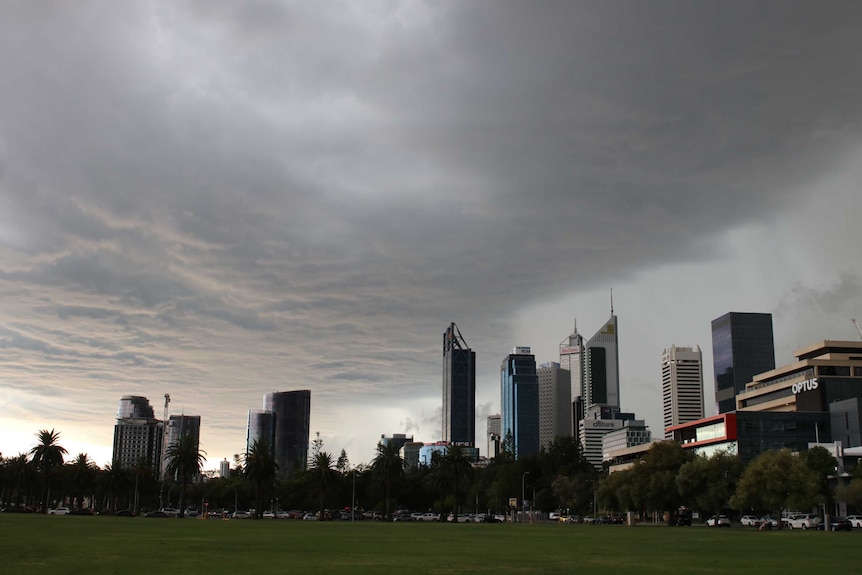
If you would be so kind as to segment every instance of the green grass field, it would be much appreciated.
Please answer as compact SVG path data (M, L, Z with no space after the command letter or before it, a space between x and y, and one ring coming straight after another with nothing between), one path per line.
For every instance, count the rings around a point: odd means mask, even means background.
M71 573L208 573L380 574L391 573L439 574L470 573L709 574L765 574L858 573L862 564L862 532L836 533L789 531L758 532L736 526L730 529L605 526L542 524L533 525L479 524L390 524L363 522L240 521L95 517L57 517L0 514L0 572L12 575Z

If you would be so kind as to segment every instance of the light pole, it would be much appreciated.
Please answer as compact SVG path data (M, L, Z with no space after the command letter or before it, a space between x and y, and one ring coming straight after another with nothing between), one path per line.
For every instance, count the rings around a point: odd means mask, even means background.
M522 512L521 521L523 524L524 520L526 507L525 500L525 481L526 475L528 475L530 471L525 471L522 475L522 496L521 500L522 504Z

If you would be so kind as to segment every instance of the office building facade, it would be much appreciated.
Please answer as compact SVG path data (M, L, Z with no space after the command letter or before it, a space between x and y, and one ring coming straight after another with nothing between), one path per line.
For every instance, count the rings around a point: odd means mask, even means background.
M471 447L475 445L475 354L467 345L454 322L447 329L443 338L443 366L442 381L443 385L442 440L453 444Z
M679 424L702 419L704 415L704 404L702 354L700 347L678 347L674 345L663 351L661 360L662 378L663 412L663 426L665 430L665 439L672 439L672 434L668 429Z
M498 414L488 416L487 421L487 458L494 458L499 455L502 438L501 415Z
M571 393L572 429L570 430L572 435L578 435L578 423L583 417L583 401L582 397L583 381L585 374L585 349L583 336L578 333L576 320L573 332L559 344L559 361L561 369L569 372L569 385Z
M155 418L153 409L146 397L129 395L122 397L119 403L117 419L114 430L112 461L112 465L118 465L123 469L130 469L136 466L138 461L143 458L151 469L153 476L157 478L161 477L164 432L163 423Z
M718 414L736 410L736 397L755 376L775 368L775 358L772 317L769 313L748 313L730 312L712 321L713 360L715 379L715 400Z
M265 442L269 447L270 452L274 454L275 434L275 413L265 410L249 410L248 415L246 453L250 452L255 441Z
M381 438L379 442L382 445L393 445L400 452L403 446L408 443L413 443L414 439L412 435L400 434L394 434L392 435L381 435Z
M501 430L504 448L511 448L516 459L534 454L539 451L539 387L535 359L528 347L515 347L501 364Z
M189 435L199 450L201 420L200 416L175 415L171 415L165 425L165 436L164 455L162 463L162 476L166 477L166 470L168 462L168 452L171 446L178 444L183 435Z
M620 407L619 361L618 346L618 317L612 314L608 321L599 330L596 334L585 343L586 351L581 393L586 408L599 404Z
M549 447L556 437L572 437L572 404L570 379L568 370L563 370L558 362L548 362L541 364L537 370L539 389L539 424L540 446L545 448Z
M264 401L264 410L274 413L273 451L275 460L278 467L278 473L281 478L289 477L297 472L301 472L307 469L310 426L310 390L297 390L299 391L278 392L267 394Z

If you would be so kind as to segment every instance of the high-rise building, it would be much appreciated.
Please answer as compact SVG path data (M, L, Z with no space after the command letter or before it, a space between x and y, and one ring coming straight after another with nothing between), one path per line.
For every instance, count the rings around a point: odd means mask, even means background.
M171 415L166 423L165 436L165 442L162 465L162 475L164 478L168 462L167 455L170 446L178 444L182 436L188 435L193 438L195 445L199 447L201 416Z
M561 369L560 364L555 362L542 363L537 370L539 389L539 426L540 446L547 448L558 437L572 436L572 403L570 381L568 370Z
M775 368L775 359L772 317L769 313L748 313L730 312L712 321L713 360L715 379L715 398L718 414L736 410L736 395L745 390L746 384L751 382L755 376Z
M487 421L487 458L494 458L499 455L501 443L501 415L498 414L488 416Z
M465 446L474 446L475 442L475 354L467 345L454 322L447 329L443 338L443 384L442 439L453 444Z
M155 419L153 409L146 397L138 396L123 396L119 402L118 415L114 430L113 449L113 465L118 465L124 469L130 469L136 466L138 461L143 458L151 469L154 477L160 477L163 443L163 426L161 421Z
M230 478L230 462L225 458L219 463L219 478Z
M688 347L678 347L674 345L663 351L661 363L662 369L663 417L665 433L665 439L673 439L673 431L667 431L670 427L702 419L704 414L702 354L699 346L695 349Z
M274 456L275 432L275 413L265 410L249 410L248 414L246 454L250 452L255 441L265 441Z
M572 333L559 344L559 361L561 369L568 371L570 380L572 421L571 435L578 435L578 421L583 418L583 409L578 407L584 404L581 396L585 371L585 349L583 336L578 333L576 320Z
M307 469L310 425L310 390L293 391L272 393L265 396L264 409L274 414L274 436L273 451L279 475L282 479L290 476L295 472Z
M611 317L601 329L585 343L586 351L581 394L586 408L598 404L620 407L619 357L618 352L618 318L612 312Z
M514 451L513 455L517 459L539 452L539 387L535 359L529 347L515 347L504 360L501 366L501 430L504 448L511 447Z
M382 434L379 443L382 445L394 445L400 453L403 446L408 443L413 443L414 440L412 435L400 434L395 434L388 436Z
M614 454L630 448L651 443L651 433L643 420L625 420L621 428L604 434L602 438L602 455L603 461L607 461L613 458Z

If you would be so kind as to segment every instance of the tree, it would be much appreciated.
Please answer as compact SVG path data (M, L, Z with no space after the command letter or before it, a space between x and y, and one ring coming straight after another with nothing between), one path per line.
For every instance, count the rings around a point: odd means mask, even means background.
M837 460L828 450L821 446L815 446L807 450L800 452L799 456L808 468L814 474L817 479L816 484L816 493L820 503L826 504L827 508L831 508L834 502L834 497L831 489L829 485L829 476L835 476L837 472Z
M730 501L731 507L741 510L769 511L779 518L784 508L796 508L800 509L812 506L817 501L817 479L802 459L786 449L776 451L768 451L761 454L749 463L738 483L736 491Z
M277 474L278 466L275 461L270 444L266 439L261 438L254 440L245 457L244 468L246 477L255 485L255 518L262 517L264 498L267 490L272 486Z
M321 519L324 519L325 498L327 490L335 474L333 467L331 454L325 451L319 451L312 460L310 472L312 474L317 485L319 497Z
M744 468L739 457L725 452L718 452L711 457L699 456L693 460L681 466L677 482L682 499L689 506L718 515L723 506L727 505L736 490L737 484Z
M43 483L42 513L47 513L49 503L48 499L49 495L49 476L53 470L63 465L63 457L68 451L59 444L59 438L60 434L53 429L50 431L42 429L36 435L39 441L30 451L33 463L42 475Z
M128 473L123 469L119 460L114 459L111 464L106 465L104 472L101 476L100 481L105 494L107 495L107 500L106 507L111 510L116 511L118 507L120 495L128 486Z
M456 445L450 445L442 459L441 463L447 474L451 479L453 498L453 514L457 515L458 511L459 491L460 480L469 478L472 473L472 465L461 447Z
M135 480L135 488L133 508L133 513L138 514L140 505L139 504L139 495L141 483L148 477L151 472L151 465L146 455L140 455L131 470Z
M200 475L205 459L205 453L199 449L198 440L192 434L184 433L176 443L169 445L165 452L167 461L166 471L169 475L173 476L179 485L179 518L184 517L185 497L186 488L195 476Z
M384 515L388 520L391 516L389 510L389 504L393 482L403 476L405 463L396 445L391 443L378 443L377 448L377 453L371 465L372 472L384 485Z
M336 466L336 470L343 475L350 471L350 463L347 455L345 449L342 449L337 461Z
M95 469L95 465L90 460L86 453L79 453L72 465L72 481L79 510L83 505L83 500L88 491L92 488ZM90 501L90 507L92 508L94 502Z

